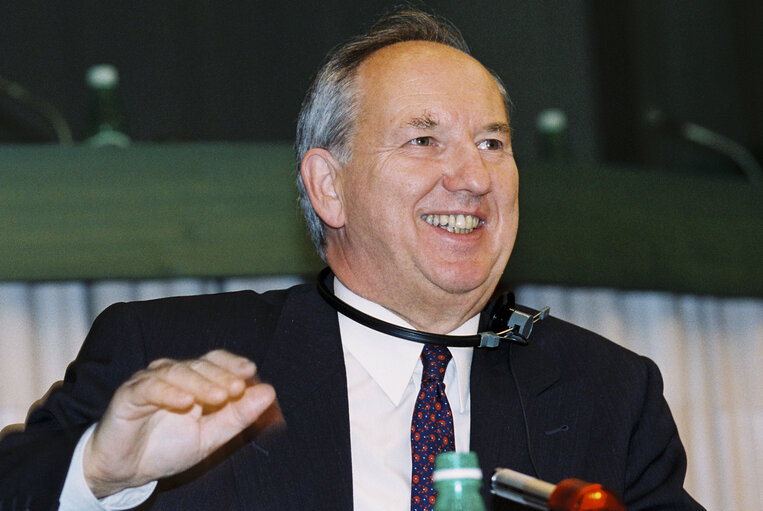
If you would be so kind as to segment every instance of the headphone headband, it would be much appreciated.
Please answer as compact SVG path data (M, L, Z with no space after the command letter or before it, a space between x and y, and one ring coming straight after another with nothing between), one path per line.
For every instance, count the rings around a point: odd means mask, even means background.
M485 330L474 335L460 336L439 334L414 330L383 321L362 312L336 297L328 288L326 282L333 273L328 266L318 274L317 289L322 298L338 312L367 327L383 333L415 342L456 347L497 347L501 341L508 341L526 345L534 324L548 316L549 306L539 311L516 305L512 293L504 293L488 305L482 313L480 321L480 331L485 325Z

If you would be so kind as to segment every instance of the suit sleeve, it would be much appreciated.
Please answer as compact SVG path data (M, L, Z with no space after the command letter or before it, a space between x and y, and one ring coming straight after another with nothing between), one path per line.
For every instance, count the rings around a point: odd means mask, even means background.
M105 310L94 323L76 359L68 368L63 382L54 385L45 398L31 410L23 431L8 432L0 440L0 510L54 510L58 508L58 501L76 444L86 429L102 416L116 388L133 373L147 364L142 344L139 322L131 317L130 309L122 303Z
M628 452L624 498L628 511L651 510L704 510L684 489L683 485L686 469L686 455L670 410L663 396L663 381L657 366L649 359L642 357L646 372L644 396L641 412L632 432Z

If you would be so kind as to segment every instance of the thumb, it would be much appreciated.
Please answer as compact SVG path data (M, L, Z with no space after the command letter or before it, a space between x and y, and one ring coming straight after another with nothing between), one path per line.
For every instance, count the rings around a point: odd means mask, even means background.
M201 433L202 451L207 455L215 450L245 429L259 420L279 421L284 422L279 410L274 418L270 411L274 409L278 410L275 391L271 385L263 383L258 383L246 388L242 395L234 400L230 401L220 409L207 412L201 419Z

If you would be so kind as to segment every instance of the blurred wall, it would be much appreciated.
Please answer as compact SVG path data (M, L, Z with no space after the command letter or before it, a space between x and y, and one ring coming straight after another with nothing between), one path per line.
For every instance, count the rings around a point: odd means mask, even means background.
M678 118L698 122L759 150L763 147L763 75L759 65L763 58L763 3L711 0L662 2L657 0L523 2L516 0L430 1L430 5L461 28L475 55L504 78L514 103L515 148L520 162L536 156L535 117L544 108L559 107L569 118L569 140L574 156L581 160L628 162L677 169L734 174L737 170L722 157L643 127L639 116L645 104L657 105ZM327 52L396 2L380 0L270 1L233 0L226 2L139 0L124 4L89 1L54 2L31 0L0 5L0 76L17 82L60 108L80 139L87 123L87 95L83 77L88 66L105 62L116 64L122 75L122 94L134 139L145 141L292 140L297 112L308 82ZM0 143L52 141L53 133L40 117L0 96Z

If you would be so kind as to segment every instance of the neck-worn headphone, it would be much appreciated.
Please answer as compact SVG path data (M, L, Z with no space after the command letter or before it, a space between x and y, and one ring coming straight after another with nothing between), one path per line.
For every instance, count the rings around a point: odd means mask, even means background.
M539 311L515 304L513 293L502 293L481 312L479 334L463 336L446 335L413 330L380 320L362 312L336 297L329 289L326 282L332 273L328 266L318 275L317 290L326 302L343 315L369 328L383 333L415 342L442 345L454 347L497 347L502 340L525 345L529 343L529 338L534 324L546 318L550 309L548 305Z

